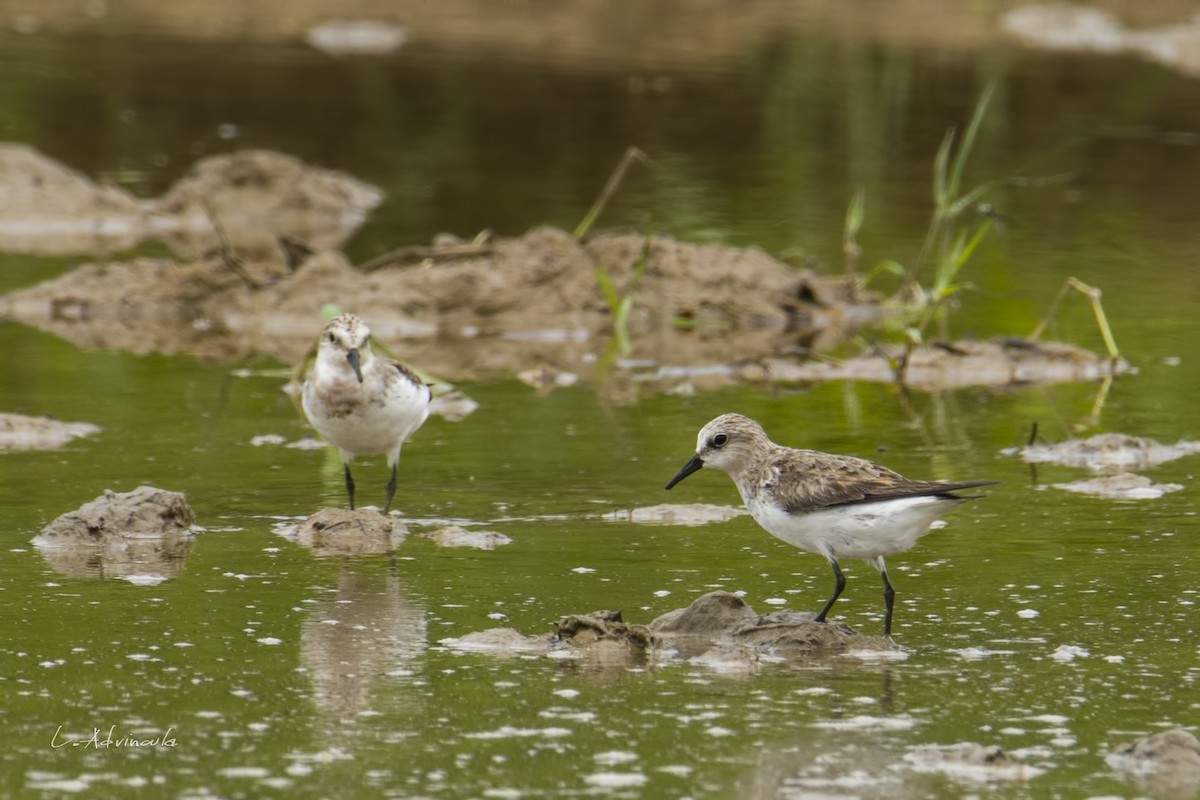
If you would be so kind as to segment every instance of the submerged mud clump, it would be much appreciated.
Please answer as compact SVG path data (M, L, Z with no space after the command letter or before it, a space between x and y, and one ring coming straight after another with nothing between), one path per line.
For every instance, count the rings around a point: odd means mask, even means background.
M1178 798L1193 797L1200 793L1200 740L1184 729L1171 729L1124 744L1105 758L1109 765L1144 790L1152 793L1156 796Z
M581 658L610 667L647 657L663 664L686 657L690 662L722 670L750 668L765 657L782 660L838 655L854 651L898 651L888 639L858 633L846 625L815 622L811 613L779 612L759 615L738 596L720 591L703 595L687 607L669 612L644 625L625 622L621 612L607 611L567 615L557 620L555 632L536 636L524 636L511 629L491 629L444 642L455 650L501 654L539 652L558 658Z
M1155 467L1163 463L1200 452L1200 442L1182 440L1172 445L1160 443L1151 439L1118 433L1103 433L1083 440L1071 439L1057 443L1036 443L1017 450L1009 450L1003 452L1019 454L1026 463L1051 463L1083 468L1102 473Z
M193 543L195 515L184 494L142 485L131 492L115 493L111 491L73 511L62 515L45 527L32 541L54 569L74 577L123 577L136 583L152 584L178 575Z
M513 539L497 531L473 530L454 525L450 525L422 535L441 547L463 547L484 550L492 550L511 543Z
M904 761L916 771L940 773L960 783L970 785L988 784L1003 781L1025 781L1044 774L1044 769L1032 766L994 745L987 746L968 742L948 746L928 745L917 746L904 755Z
M1086 494L1108 499L1134 500L1157 499L1166 494L1181 490L1185 487L1181 484L1169 483L1156 483L1146 476L1123 472L1115 475L1108 475L1080 481L1052 484L1056 488L1082 494Z
M0 451L9 450L50 450L59 448L75 438L92 435L100 431L99 427L91 423L75 422L64 422L47 417L32 417L18 414L0 413Z
M612 522L630 522L639 524L689 526L696 526L727 521L749 513L742 508L699 503L693 504L661 504L611 512L603 515L602 519Z
M1094 380L1128 371L1130 366L1127 362L1104 357L1065 343L1036 341L1011 337L1001 337L982 341L942 342L916 348L908 357L904 375L905 384L913 388L933 391L978 386L1009 386ZM746 378L781 383L814 383L835 380L859 380L879 382L896 382L897 366L904 353L903 346L887 346L875 353L835 362L818 361L798 362L771 358L760 367L749 367Z
M1091 479L1053 484L1054 488L1111 499L1138 500L1159 498L1166 494L1183 489L1182 484L1170 483L1160 484L1128 470L1153 468L1163 463L1200 452L1200 442L1182 440L1172 445L1162 444L1151 439L1116 433L1104 433L1083 440L1071 439L1057 443L1039 443L1020 448L1011 448L1001 451L1007 455L1019 454L1029 464L1050 463L1085 469L1100 475Z

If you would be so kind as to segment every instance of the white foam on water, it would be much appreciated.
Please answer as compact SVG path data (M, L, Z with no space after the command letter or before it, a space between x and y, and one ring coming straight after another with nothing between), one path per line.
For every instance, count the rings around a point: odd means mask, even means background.
M648 782L648 777L642 773L599 772L585 776L584 781L587 785L604 788L631 788L643 786Z
M594 755L592 759L599 764L605 766L612 766L632 762L638 760L638 754L627 751L605 751Z
M557 727L537 728L521 728L513 726L503 726L495 730L471 733L465 734L464 738L474 739L545 738L558 738L568 736L573 732L569 729Z
M858 715L841 719L823 720L811 723L812 727L830 730L874 730L891 731L912 729L918 723L912 717L905 715L894 717L879 717L867 715Z

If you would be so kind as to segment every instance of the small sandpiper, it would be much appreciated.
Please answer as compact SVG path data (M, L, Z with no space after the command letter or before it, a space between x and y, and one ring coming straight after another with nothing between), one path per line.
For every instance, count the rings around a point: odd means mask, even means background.
M758 423L742 415L730 413L714 418L699 431L696 455L666 484L666 490L706 465L725 471L734 481L746 507L757 523L771 534L796 547L827 558L837 579L834 591L815 619L822 623L844 589L846 580L837 561L841 558L860 558L875 567L882 576L886 609L883 634L890 637L895 593L886 573L885 557L909 550L940 516L972 497L953 494L958 490L998 483L994 480L951 483L910 480L887 468L864 459L785 447L772 442Z
M355 509L355 485L349 465L355 455L386 454L391 473L383 514L389 513L395 492L398 461L402 446L427 418L432 395L429 387L403 365L375 357L369 344L370 330L360 318L351 314L342 314L329 321L321 335L315 363L302 388L302 404L306 415L315 429L340 451L350 508Z

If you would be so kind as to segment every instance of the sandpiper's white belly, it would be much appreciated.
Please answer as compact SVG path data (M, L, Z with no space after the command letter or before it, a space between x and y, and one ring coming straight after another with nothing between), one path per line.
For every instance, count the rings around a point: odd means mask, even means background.
M803 550L835 559L854 558L869 560L896 554L910 549L919 537L928 532L930 525L960 501L934 496L919 496L866 503L837 506L803 514L792 514L774 503L751 498L747 503L748 509L759 525L778 538Z
M368 381L357 387L342 386L336 397L341 402L329 402L313 384L306 385L302 400L305 412L314 427L337 448L350 455L365 455L387 453L397 450L424 422L428 416L429 396L427 387L406 381L391 381L387 387Z

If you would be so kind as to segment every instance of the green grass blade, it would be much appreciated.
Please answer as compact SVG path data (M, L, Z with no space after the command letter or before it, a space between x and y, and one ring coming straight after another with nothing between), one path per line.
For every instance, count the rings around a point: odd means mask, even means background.
M933 194L936 208L940 214L950 203L950 194L947 179L948 166L955 136L954 129L949 129L944 137L935 158L934 167L934 179Z
M865 191L861 188L855 192L847 209L844 225L844 239L853 240L861 229L865 214Z
M974 143L976 139L988 106L995 89L996 84L993 80L984 91L976 105L974 112L955 156L948 189L950 198L956 197L960 189L964 169Z
M607 304L611 313L615 316L621 302L620 296L616 289L608 272L602 265L597 264L596 269L596 277L603 293Z

